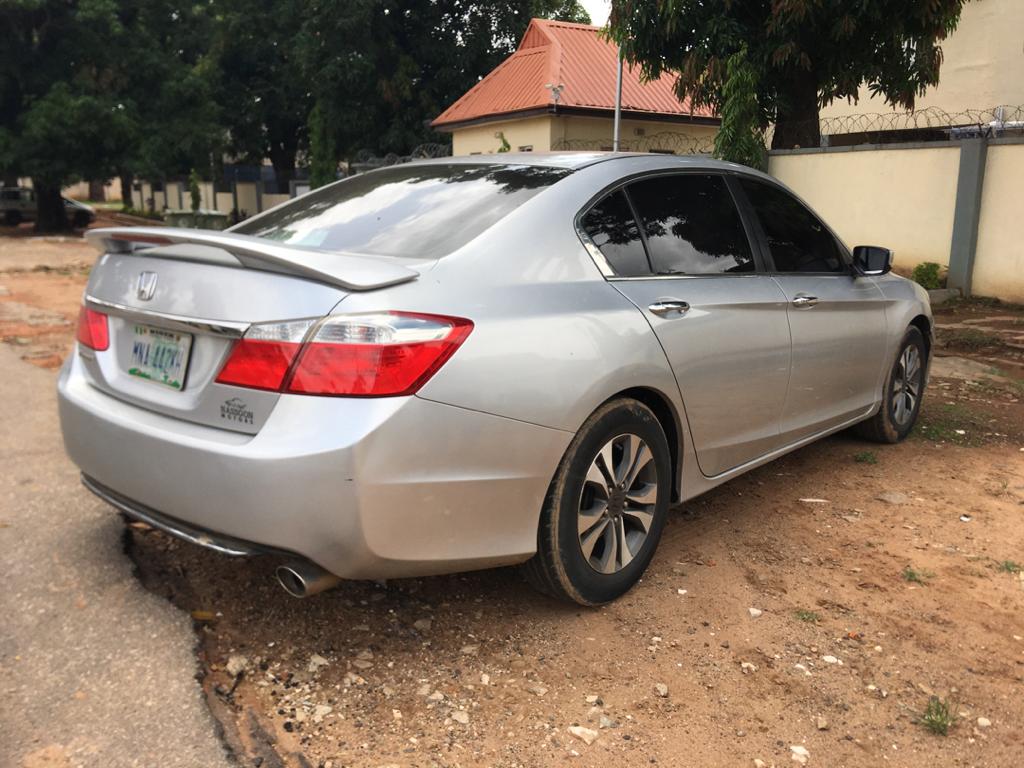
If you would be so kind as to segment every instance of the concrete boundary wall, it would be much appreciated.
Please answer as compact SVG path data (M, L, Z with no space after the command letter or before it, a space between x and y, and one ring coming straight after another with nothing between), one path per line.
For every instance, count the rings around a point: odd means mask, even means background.
M948 267L950 285L964 292L1024 303L1024 205L1020 189L1024 175L1024 138L813 148L770 152L768 171L806 200L836 231L849 246L868 244L892 248L897 268L908 269L927 260Z
M973 268L972 291L978 295L991 296L1018 303L1024 303L1024 143L1011 143L989 142L986 158L975 256Z

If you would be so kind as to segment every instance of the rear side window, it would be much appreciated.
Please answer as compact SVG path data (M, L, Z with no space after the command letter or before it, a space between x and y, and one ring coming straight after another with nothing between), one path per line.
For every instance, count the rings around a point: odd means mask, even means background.
M284 243L327 250L376 255L435 258L457 250L538 193L572 173L570 169L491 163L487 164L445 164L401 165L361 174L314 191L279 208L237 225L232 232L271 239Z
M650 275L650 270L639 228L624 193L620 190L608 195L589 210L582 220L582 228L598 248L617 276L633 276Z
M741 178L740 183L757 215L765 235L776 271L786 273L834 273L845 272L845 265L840 247L835 238L822 222L793 196L774 186L746 178Z
M657 274L709 274L755 272L755 265L750 245L739 214L725 181L720 175L681 174L659 176L636 182L629 187L629 193L641 220L648 247L652 269Z

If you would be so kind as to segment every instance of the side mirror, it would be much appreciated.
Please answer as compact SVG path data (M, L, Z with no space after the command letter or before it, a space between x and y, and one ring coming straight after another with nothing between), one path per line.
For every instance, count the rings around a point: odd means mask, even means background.
M853 269L857 275L876 276L887 274L891 269L893 260L893 252L886 248L875 246L868 246L860 245L853 248Z

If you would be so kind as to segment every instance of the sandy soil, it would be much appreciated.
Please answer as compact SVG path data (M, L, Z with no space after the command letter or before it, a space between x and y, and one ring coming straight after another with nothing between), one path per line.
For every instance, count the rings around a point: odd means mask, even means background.
M274 582L271 560L227 560L139 526L129 527L126 542L145 584L194 615L209 702L243 764L269 766L609 766L651 764L725 766L792 765L793 746L807 749L809 765L1009 766L1024 757L1024 576L1024 366L1021 359L1024 312L967 301L938 313L942 361L930 388L919 430L901 446L875 446L843 434L810 446L673 510L655 561L641 584L616 604L592 611L561 605L531 592L514 569L384 584L352 583L303 602L288 598ZM84 278L82 271L13 272L0 270L0 337L23 348L29 363L67 353ZM952 706L948 736L934 735L919 721L932 696ZM576 725L598 733L590 745L569 731Z

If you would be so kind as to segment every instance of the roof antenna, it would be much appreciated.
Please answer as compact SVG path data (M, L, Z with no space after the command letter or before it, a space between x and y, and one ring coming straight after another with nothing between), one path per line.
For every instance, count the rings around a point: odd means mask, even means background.
M557 84L547 83L544 87L551 91L555 107L555 112L557 112L557 108L562 90L565 88L564 84Z

